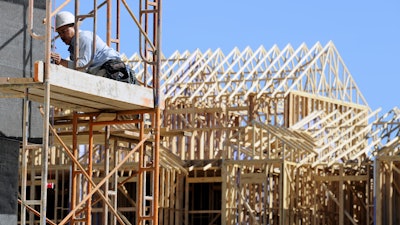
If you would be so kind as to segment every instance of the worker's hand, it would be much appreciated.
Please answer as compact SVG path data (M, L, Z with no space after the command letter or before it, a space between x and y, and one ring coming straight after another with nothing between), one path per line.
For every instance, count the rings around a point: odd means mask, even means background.
M53 59L55 64L59 65L61 62L61 57L58 53L52 52L51 53L51 59Z

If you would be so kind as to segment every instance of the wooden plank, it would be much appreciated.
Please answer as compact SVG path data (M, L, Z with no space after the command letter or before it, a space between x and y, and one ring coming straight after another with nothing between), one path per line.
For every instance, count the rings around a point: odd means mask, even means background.
M62 93L65 95L74 96L84 101L94 101L100 103L106 103L113 106L111 107L106 107L102 105L97 106L99 110L113 109L118 107L122 110L143 109L149 109L154 107L153 94L153 89L117 81L66 68L62 66L52 64L50 65L49 80L52 89L50 90L56 93ZM43 68L45 63L38 61L37 63L37 71L35 71L35 76L38 82L43 82L44 76Z
M25 96L26 95L22 92L18 91L11 90L13 89L6 88L2 86L0 88L0 96L3 98L24 98Z
M103 108L110 108L115 107L116 110L121 109L121 108L113 106L112 104L107 104L111 102L105 102L105 103L97 101L93 99L85 99L80 96L73 95L72 93L68 95L68 91L63 92L61 91L55 90L51 87L51 100L50 98L51 105L56 106L62 108L69 105L74 106L75 109L88 108L96 109ZM34 95L43 97L44 92L43 90L35 89L30 89L30 95Z
M316 181L352 181L366 181L368 180L368 176L366 175L358 175L350 176L352 175L339 176L341 175L335 176L326 175L324 176L315 176L312 178Z
M222 177L188 177L187 180L188 183L221 183L222 181Z
M18 78L4 77L0 77L0 83L1 85L6 84L19 84L23 83L24 84L28 84L35 83L33 79L34 78Z
M263 173L251 173L249 174L241 174L240 177L240 184L261 184L265 182L266 181L267 175Z
M91 107L83 105L80 105L72 103L68 103L61 100L51 99L50 101L50 105L54 106L59 108L66 109L74 111L85 112L92 112L97 111L99 110L95 107ZM39 96L31 94L29 94L28 99L35 102L42 103L43 105L43 96Z
M297 96L301 96L306 97L312 99L318 100L331 103L338 105L350 107L354 109L357 109L362 111L366 111L368 110L368 106L363 105L355 103L352 103L346 102L342 100L331 98L317 95L308 93L306 92L294 90L292 90L289 92Z
M28 98L29 100L40 103L43 103L43 98L44 92L41 85L35 85L25 84L19 83L21 84L9 85L0 84L0 91L2 97L15 98L23 98L25 95L25 89L29 87ZM65 102L66 97L59 97L58 99L52 98L50 104L57 107L62 108L69 109L77 111L87 112L98 111L97 107L90 101L84 103L79 105L76 98L75 98L69 102ZM56 96L57 94L52 93ZM89 106L92 105L92 107Z
M96 117L96 122L109 121L115 120L117 116L116 113L99 113L101 114ZM105 127L107 125L94 125L93 128L94 131L99 131Z

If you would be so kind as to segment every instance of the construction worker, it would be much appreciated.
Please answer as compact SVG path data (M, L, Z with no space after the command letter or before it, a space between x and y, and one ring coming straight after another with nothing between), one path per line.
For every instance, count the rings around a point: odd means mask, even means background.
M79 31L79 53L78 57L74 57L75 51L75 36L76 32L74 24L75 24L75 17L71 12L63 11L56 14L56 30L64 43L69 46L68 50L70 53L70 60L62 59L60 54L53 52L51 54L52 61L56 64L73 69L75 66L75 59L77 62L77 67L88 73L130 83L134 83L133 72L123 62L119 53L115 50L107 45L99 36L95 35L95 50L94 55L92 58L93 44L93 32L89 31Z

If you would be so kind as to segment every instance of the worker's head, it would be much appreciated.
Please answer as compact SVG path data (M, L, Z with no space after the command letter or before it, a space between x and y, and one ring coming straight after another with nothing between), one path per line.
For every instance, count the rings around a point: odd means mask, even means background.
M75 22L75 18L73 14L69 12L65 11L61 11L63 12L59 12L56 16L56 30L65 44L70 45L71 41L75 34L74 24Z

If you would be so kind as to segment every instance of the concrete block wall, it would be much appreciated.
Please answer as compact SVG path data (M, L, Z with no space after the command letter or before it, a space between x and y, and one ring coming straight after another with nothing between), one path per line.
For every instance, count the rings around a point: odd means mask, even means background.
M37 60L43 60L44 56L44 41L33 39L30 35L27 28L28 14L28 0L0 0L0 13L1 17L0 30L0 77L32 77L34 62ZM23 109L23 101L20 99L0 98L0 136L17 137L22 137ZM30 106L30 127L28 135L31 138L40 138L42 135L42 119L38 110L39 103L32 103ZM34 31L39 34L44 34L45 26L42 21L45 16L45 0L35 0L34 19Z
M8 139L0 137L0 150L1 154L0 161L0 219L0 225L8 225L17 224L17 210L18 204L17 200L18 194L18 174L19 142L15 140Z

